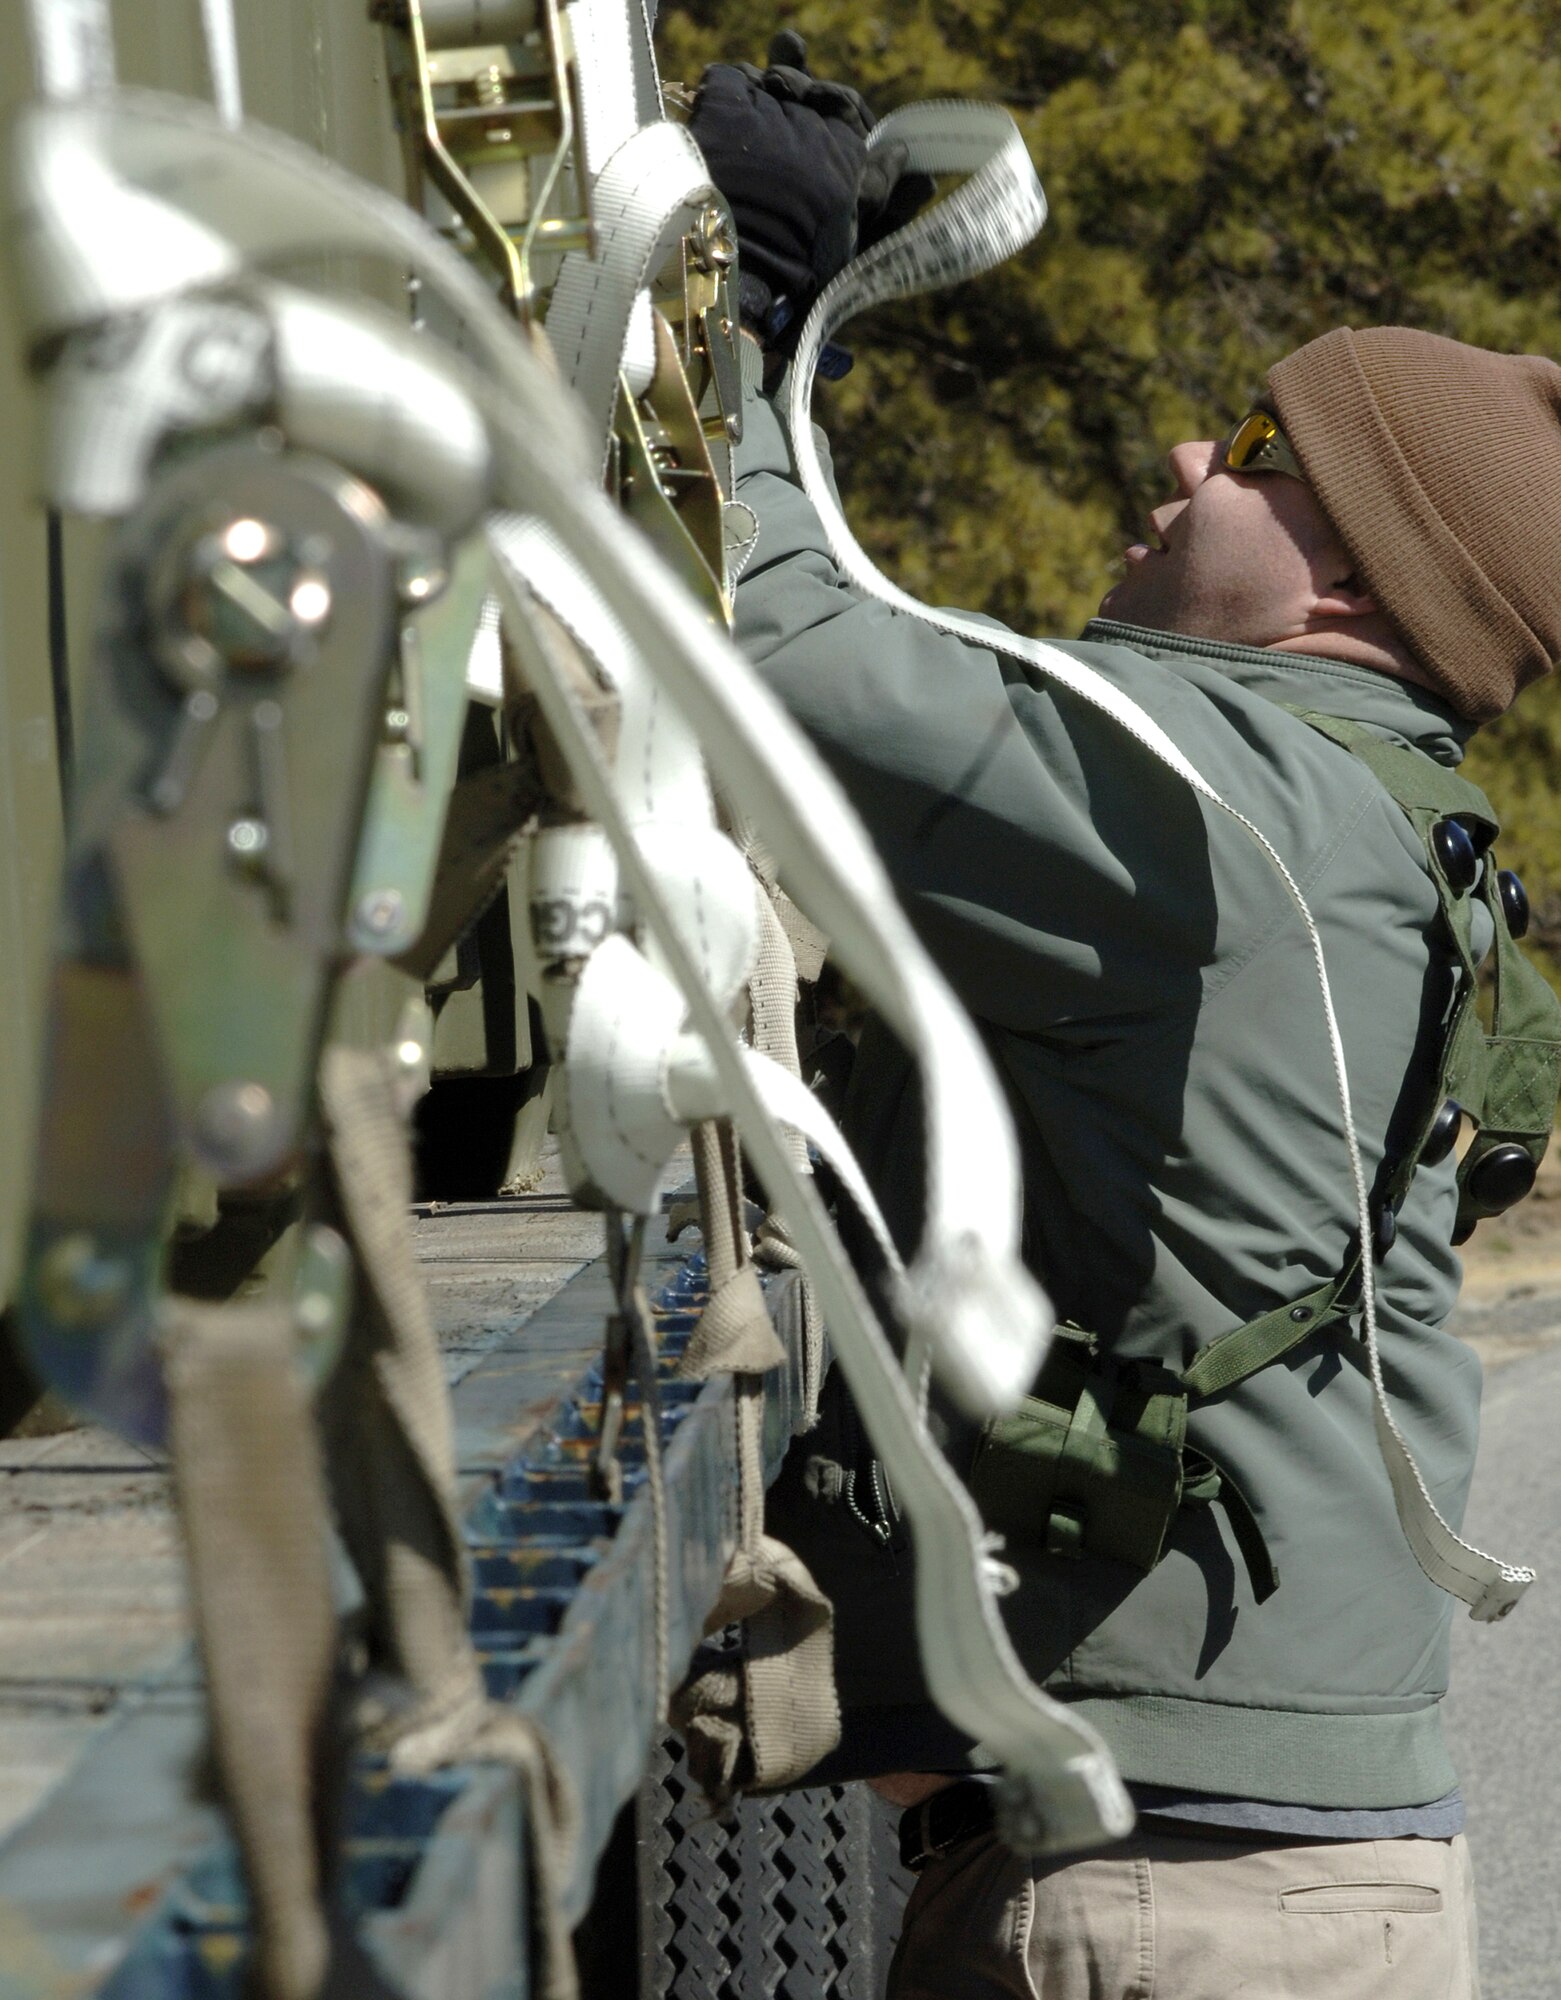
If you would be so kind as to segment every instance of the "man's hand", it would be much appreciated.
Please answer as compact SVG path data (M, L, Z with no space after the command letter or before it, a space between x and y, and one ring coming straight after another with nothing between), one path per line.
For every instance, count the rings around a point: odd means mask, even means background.
M690 124L716 184L732 209L739 237L742 316L765 339L777 331L771 318L779 301L786 301L788 323L799 326L813 300L859 247L905 222L932 188L924 175L904 181L905 148L892 145L869 154L865 141L876 120L859 91L813 77L806 68L806 47L796 33L784 30L772 43L768 70L745 64L711 66L703 75Z

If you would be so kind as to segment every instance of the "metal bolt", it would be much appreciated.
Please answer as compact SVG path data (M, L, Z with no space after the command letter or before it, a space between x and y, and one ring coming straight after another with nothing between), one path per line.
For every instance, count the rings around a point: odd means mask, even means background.
M318 1336L330 1330L336 1315L335 1305L331 1297L323 1291L316 1290L303 1293L295 1303L295 1318L299 1331L306 1336Z
M313 629L321 628L330 615L333 600L329 586L319 575L304 571L293 585L288 597L288 606L294 617L301 625Z
M443 593L450 581L447 550L441 540L431 534L421 534L415 537L408 536L406 550L397 564L396 585L400 602L409 607L420 608L431 603Z
M234 1080L213 1086L200 1101L195 1118L197 1139L215 1166L236 1173L262 1160L271 1143L275 1107L271 1092L259 1082Z
M282 673L308 658L333 609L333 589L314 536L300 549L276 525L245 513L215 531L201 530L176 541L155 565L147 592L161 660L171 679L185 688L211 683L225 669L248 673Z
M227 847L232 858L242 866L251 867L263 862L269 843L269 831L264 821L253 817L240 817L231 824L227 833Z
M737 249L735 241L723 210L712 203L702 212L692 237L692 244L697 260L708 270L725 270L736 262Z
M131 1292L132 1268L124 1258L104 1253L92 1235L76 1231L55 1241L39 1260L35 1275L36 1291L46 1311L58 1325L83 1329L101 1325L117 1313Z
M387 938L399 929L405 914L404 898L396 889L382 889L367 893L360 899L355 912L356 925L366 934L377 939Z

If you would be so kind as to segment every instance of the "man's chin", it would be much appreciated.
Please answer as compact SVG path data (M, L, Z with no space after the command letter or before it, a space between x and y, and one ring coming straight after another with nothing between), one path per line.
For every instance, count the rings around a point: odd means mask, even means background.
M1196 618L1188 615L1193 608L1183 604L1171 578L1146 574L1146 564L1133 568L1104 595L1095 614L1097 618L1145 630L1203 636Z
M1130 575L1120 581L1107 591L1100 601L1096 614L1096 618L1149 629L1166 629L1166 622L1153 601L1153 594L1133 589L1136 578Z

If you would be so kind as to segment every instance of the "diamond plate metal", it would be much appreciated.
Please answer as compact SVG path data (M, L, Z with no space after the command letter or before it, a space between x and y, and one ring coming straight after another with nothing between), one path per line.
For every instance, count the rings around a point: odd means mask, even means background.
M863 1785L811 1788L773 1798L740 1800L727 1815L715 1818L688 1777L677 1738L669 1737L653 1753L637 1803L641 1942L640 2000L881 2000L905 1898L914 1879L899 1864L893 1814Z

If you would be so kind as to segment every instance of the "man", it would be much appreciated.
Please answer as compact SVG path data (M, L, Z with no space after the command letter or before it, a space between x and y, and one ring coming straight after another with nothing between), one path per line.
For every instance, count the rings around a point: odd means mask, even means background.
M1472 1996L1478 1987L1461 1802L1439 1727L1451 1603L1416 1566L1375 1441L1371 1384L1355 1323L1359 1250L1336 1083L1307 937L1261 850L1090 705L1008 656L943 633L860 594L839 574L770 405L753 396L737 468L761 536L736 598L739 640L831 764L873 832L914 922L981 1026L1010 1092L1026 1161L1027 1253L1063 1317L1093 1337L1064 1343L1035 1407L1120 1392L1138 1410L1234 1329L1294 1321L1268 1363L1157 1409L1186 1415L1185 1491L1145 1530L1147 1502L1093 1485L1087 1506L1024 1448L949 1430L949 1448L1007 1541L1020 1584L1003 1609L1026 1668L1102 1730L1136 1796L1139 1829L1101 1855L1030 1864L997 1843L980 1753L929 1708L916 1661L908 1548L891 1490L837 1382L772 1494L772 1521L835 1601L844 1741L819 1777L869 1777L906 1812L902 1839L920 1872L890 1988L895 2000L1038 1994L1045 2000ZM1561 653L1561 574L1553 557L1561 475L1561 369L1397 329L1330 333L1282 361L1232 439L1180 444L1169 459L1175 489L1072 653L1131 696L1280 852L1311 906L1326 952L1374 1211L1381 1350L1393 1410L1445 1516L1459 1518L1474 1458L1480 1369L1444 1326L1457 1292L1455 1158L1421 1139L1449 1070L1449 1015L1463 1004L1450 935L1462 923L1482 952L1502 912L1429 847L1483 821L1412 818L1403 787L1447 788L1468 737ZM860 163L861 102L790 65L708 71L693 127L738 220L749 337L768 346L843 256ZM852 1082L847 1128L904 1243L917 1232L918 1117L909 1067L885 1029L867 1027ZM1168 1461L1144 1428L1128 1444L1156 1478Z

